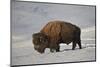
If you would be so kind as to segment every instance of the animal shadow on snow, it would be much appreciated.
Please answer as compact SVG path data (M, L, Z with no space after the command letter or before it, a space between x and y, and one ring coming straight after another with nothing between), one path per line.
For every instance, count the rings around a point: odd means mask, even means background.
M88 46L83 46L82 49L76 48L74 49L76 50L69 49L65 49L60 51L60 52L69 51L81 50L87 48L92 48L97 46L95 45L86 45Z

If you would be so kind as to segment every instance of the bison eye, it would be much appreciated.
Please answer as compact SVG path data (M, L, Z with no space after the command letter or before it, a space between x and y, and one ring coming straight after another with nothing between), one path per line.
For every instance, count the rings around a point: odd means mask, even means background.
M41 44L42 43L46 43L46 40L44 39L40 39Z
M45 38L41 37L40 37L39 41L42 43L46 43L47 41Z

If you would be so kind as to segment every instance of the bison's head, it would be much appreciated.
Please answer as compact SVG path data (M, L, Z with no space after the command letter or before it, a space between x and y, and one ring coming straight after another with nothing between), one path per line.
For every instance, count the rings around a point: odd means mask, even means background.
M41 33L36 33L32 35L33 40L32 41L34 45L34 49L38 51L40 53L44 53L45 48L49 47L48 46L48 41L49 43L48 38L45 34Z

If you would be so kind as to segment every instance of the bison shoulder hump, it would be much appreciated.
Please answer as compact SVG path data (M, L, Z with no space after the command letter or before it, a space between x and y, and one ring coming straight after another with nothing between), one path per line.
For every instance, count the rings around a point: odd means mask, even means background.
M59 35L61 31L61 23L57 21L49 21L51 22L47 22L49 23L45 25L41 31L41 32L46 34L47 35L48 35L52 37L56 36L60 36Z

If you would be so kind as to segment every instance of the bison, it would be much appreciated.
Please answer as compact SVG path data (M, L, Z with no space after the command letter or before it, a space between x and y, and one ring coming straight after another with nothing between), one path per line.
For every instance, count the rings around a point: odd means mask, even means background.
M72 42L73 43L72 46L72 50L74 50L76 46L77 43L80 49L82 48L81 45L81 31L79 27L75 25L68 22L56 20L57 21L53 21L47 22L49 23L45 25L41 31L32 35L32 41L34 45L34 49L38 51L40 53L44 53L44 52L46 48L50 48L50 52L55 52L53 51L59 52L60 50L60 45L58 44L63 43L64 43L68 44Z

